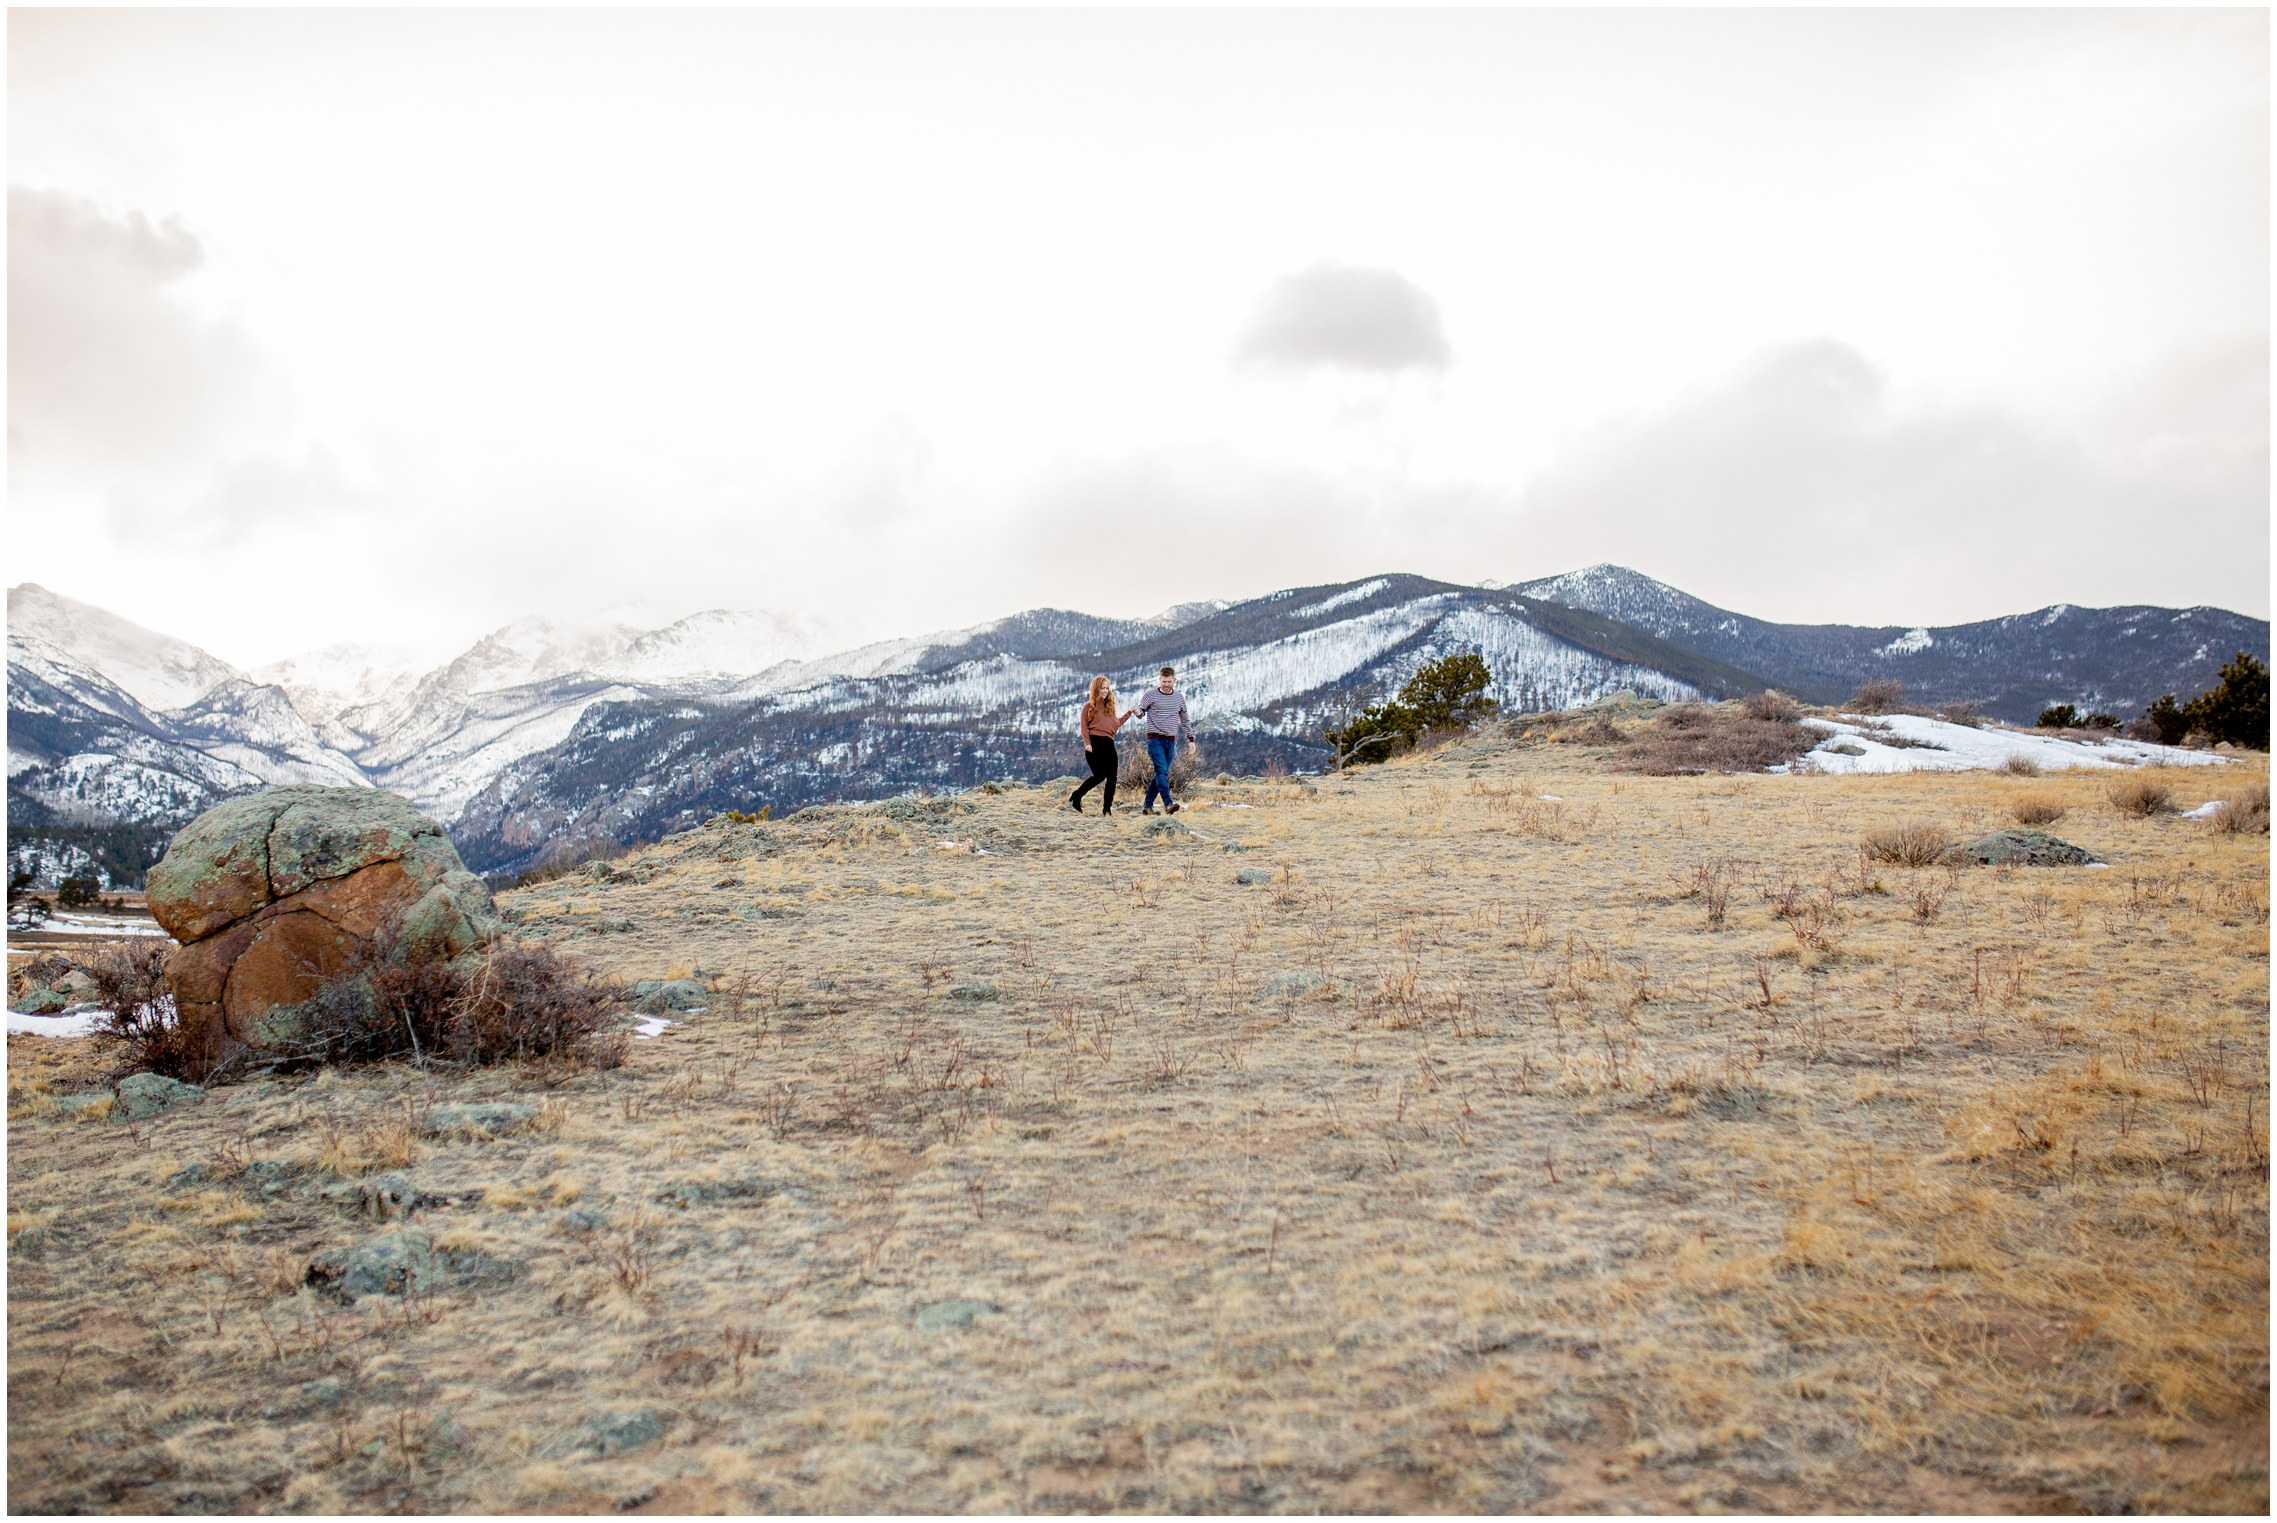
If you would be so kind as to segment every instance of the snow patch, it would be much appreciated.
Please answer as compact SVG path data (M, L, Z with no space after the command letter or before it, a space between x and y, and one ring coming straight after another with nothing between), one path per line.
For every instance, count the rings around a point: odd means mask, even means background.
M59 1038L91 1036L99 1023L108 1020L110 1012L100 1009L84 1009L75 1012L50 1016L38 1016L9 1011L7 1015L7 1032L11 1035L19 1034Z
M1912 654L1932 647L1935 641L1926 627L1915 627L1882 647L1879 654L1900 655Z
M2047 770L2114 769L2151 764L2187 766L2223 765L2225 759L2209 753L2122 739L2088 742L2070 741L1990 726L1978 729L1921 716L1893 715L1871 719L1846 714L1838 720L1807 718L1802 722L1827 733L1827 738L1797 765L1828 774L1996 770L2012 755L2022 755ZM1922 745L1901 747L1884 744L1868 726L1886 726L1887 732ZM1838 742L1858 748L1861 754L1847 755L1827 749Z
M1387 578L1376 578L1347 589L1320 601L1294 611L1294 617L1324 612L1371 597L1385 589L1389 584Z

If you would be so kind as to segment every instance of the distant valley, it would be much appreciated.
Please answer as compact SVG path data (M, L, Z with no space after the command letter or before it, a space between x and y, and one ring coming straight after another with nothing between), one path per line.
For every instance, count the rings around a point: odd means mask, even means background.
M1624 567L1600 566L1512 586L1460 586L1400 574L1280 592L1239 603L1193 602L1140 621L1039 609L968 628L829 653L812 627L766 612L709 611L656 630L518 620L432 671L393 653L336 645L250 672L103 610L25 584L9 591L9 813L11 867L88 870L131 884L171 828L223 797L280 782L368 784L401 792L444 821L477 871L511 872L587 842L645 840L723 810L881 797L1072 772L1074 712L1090 674L1105 670L1130 694L1162 663L1179 666L1214 771L1323 765L1322 726L1395 687L1422 662L1455 650L1480 651L1508 710L1566 708L1623 689L1669 700L1731 697L1774 685L1808 700L1837 703L1865 679L1893 677L1924 702L1964 701L2018 723L2058 700L2131 717L2162 692L2196 693L2237 649L2268 656L2269 624L2214 608L2053 608L1969 625L1929 628L1778 625L1719 608Z

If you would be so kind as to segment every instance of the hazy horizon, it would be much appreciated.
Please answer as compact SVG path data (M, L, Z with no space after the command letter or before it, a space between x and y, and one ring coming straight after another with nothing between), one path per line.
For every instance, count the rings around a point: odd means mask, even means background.
M1617 562L1738 612L1786 622L1946 625L2068 603L2206 605L2269 616L2267 15L2254 12L15 12L10 33L10 584L32 581L253 667L348 639L447 657L516 617L763 609L830 623L838 649L1053 606L1118 617L1402 570L1473 585Z

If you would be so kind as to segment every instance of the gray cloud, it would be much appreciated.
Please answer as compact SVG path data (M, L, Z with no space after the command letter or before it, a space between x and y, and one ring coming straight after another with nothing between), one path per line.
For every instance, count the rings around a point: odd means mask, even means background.
M89 201L55 191L11 186L8 193L8 424L13 464L108 482L145 471L197 467L208 457L222 429L250 397L255 365L248 348L230 329L201 318L170 289L204 262L201 244L174 218L155 224L138 212L115 217Z
M1452 358L1436 301L1426 292L1396 271L1323 262L1280 278L1266 292L1237 346L1237 359L1244 364L1301 370L1326 366L1392 373L1407 368L1444 369Z
M2268 351L2257 334L2176 356L2076 418L1908 399L1858 350L1826 339L1777 347L1703 386L1589 431L1522 487L1334 472L1251 456L1224 444L1167 447L1069 468L1038 488L1007 534L1041 585L1083 586L1095 561L1094 541L1068 525L1115 525L1182 547L1154 596L1161 603L1405 570L1457 581L1524 579L1603 560L1625 563L1731 608L1780 620L1862 623L1964 622L2056 603L2212 603L2260 616L2269 608Z
M2266 335L2166 365L2078 423L1985 406L1909 403L1895 396L1883 372L1852 348L1822 340L1773 349L1720 382L1594 432L1526 486L1514 522L1526 572L1592 560L1625 560L1720 602L1770 616L1867 622L1970 619L2057 602L2219 603L2256 614L2268 608L2269 529Z

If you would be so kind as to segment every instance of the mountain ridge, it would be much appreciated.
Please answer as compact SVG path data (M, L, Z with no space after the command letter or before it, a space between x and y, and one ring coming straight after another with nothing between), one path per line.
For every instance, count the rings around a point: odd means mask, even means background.
M1966 702L1992 717L2027 724L2049 703L2070 702L2082 709L2133 717L2164 692L2186 697L2216 684L2221 665L2240 649L2268 659L2270 623L2205 605L2176 609L2137 604L2100 608L2068 603L1953 626L1782 624L1723 609L1627 567L1600 564L1515 585L1515 590L1600 614L1723 661L1758 671L1798 698L1837 704L1867 680L1894 679L1928 702Z
M1072 770L1073 709L1095 671L1133 692L1162 664L1176 665L1219 765L1320 765L1320 729L1395 687L1423 661L1463 648L1486 655L1498 698L1511 710L1569 706L1624 687L1663 698L1730 697L1776 685L1811 701L1841 701L1862 679L1894 675L1921 699L1971 701L2001 717L2028 721L2046 701L2073 701L2131 715L2161 691L2198 691L2235 647L2268 651L2268 624L2220 610L2086 609L2067 604L1966 626L1785 626L1720 608L1628 568L1600 565L1511 585L1466 586L1403 573L1283 589L1254 599L1193 601L1138 620L1043 607L960 628L816 654L814 627L774 613L709 609L657 629L525 618L494 629L451 660L415 676L383 654L335 646L244 673L190 645L29 584L10 591L10 818L23 825L175 824L230 793L285 781L360 782L401 791L452 827L471 863L494 869L529 861L566 839L661 832L702 811L885 796Z

